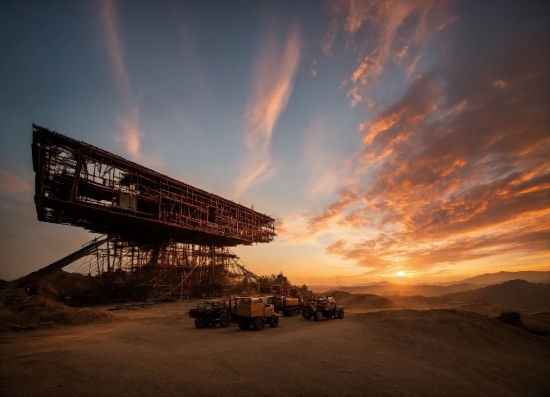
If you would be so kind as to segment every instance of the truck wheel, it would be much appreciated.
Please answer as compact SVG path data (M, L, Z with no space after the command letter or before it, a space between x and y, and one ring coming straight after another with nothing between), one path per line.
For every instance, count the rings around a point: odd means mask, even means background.
M278 317L274 316L272 317L271 318L270 325L272 328L276 328L278 325L279 320Z
M250 324L249 324L247 320L243 319L240 319L238 323L238 325L241 330L245 330L248 329Z
M314 315L314 320L317 321L321 320L322 316L323 316L321 312L315 312Z
M263 329L265 324L263 319L262 318L258 318L254 320L253 325L254 329L257 331L259 331Z
M224 314L220 316L219 323L221 328L227 327L228 326L230 322L230 318L229 315L225 314Z
M339 319L343 319L344 317L344 311L343 309L339 309L337 313L338 320Z
M311 306L305 306L302 311L302 316L306 319L310 319L312 316L313 318L314 310L312 306Z
M199 329L202 328L204 328L206 326L206 322L204 318L203 318L200 317L195 320L195 327Z
M288 309L284 309L283 311L283 315L285 316L289 316L291 315L289 310Z

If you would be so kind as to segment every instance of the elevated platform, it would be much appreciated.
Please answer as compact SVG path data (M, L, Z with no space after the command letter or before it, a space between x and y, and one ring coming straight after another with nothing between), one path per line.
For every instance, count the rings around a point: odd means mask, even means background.
M99 234L116 235L125 240L141 244L166 238L179 242L215 246L234 246L242 244L265 243L272 241L275 235L273 218L231 201L186 184L96 147L33 124L32 158L35 175L35 201L38 219L42 221L77 226Z

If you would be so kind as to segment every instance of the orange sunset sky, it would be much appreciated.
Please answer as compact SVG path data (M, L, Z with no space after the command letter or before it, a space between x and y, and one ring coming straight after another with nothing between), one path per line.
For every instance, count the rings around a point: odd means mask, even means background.
M252 1L99 1L3 1L0 7L0 187L0 278L11 281L75 251L96 236L74 227L37 222L33 200L34 178L31 157L32 122L117 154L189 184L256 209L275 218L277 236L272 243L232 248L257 275L284 273L293 283L353 285L379 281L446 282L490 272L550 269L550 5L544 1ZM64 269L76 272L78 262Z

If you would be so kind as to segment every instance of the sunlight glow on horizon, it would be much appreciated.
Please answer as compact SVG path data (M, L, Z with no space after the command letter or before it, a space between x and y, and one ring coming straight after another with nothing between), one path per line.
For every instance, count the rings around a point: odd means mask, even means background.
M250 207L274 218L277 237L272 243L234 247L242 262L258 275L283 273L292 281L330 285L338 276L340 285L376 282L447 282L489 272L550 269L550 153L550 91L550 42L549 19L544 2L483 3L422 0L328 0L321 2L144 2L101 0L97 2L49 2L7 2L0 15L4 32L0 37L4 58L1 64L0 171L0 279L14 279L49 264L61 250L52 242L54 235L67 252L93 238L78 228L43 224L37 220L32 191L35 185L30 146L32 122L98 147L193 186Z

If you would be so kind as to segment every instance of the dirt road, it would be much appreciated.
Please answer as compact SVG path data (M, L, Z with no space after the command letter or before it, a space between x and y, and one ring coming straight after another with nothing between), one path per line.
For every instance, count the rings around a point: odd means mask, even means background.
M59 325L43 330L0 333L0 395L5 396L343 396L387 395L458 396L545 396L550 388L550 342L548 337L539 336L472 312L448 310L400 310L346 315L343 320L306 321L302 317L282 318L279 327L260 331L242 331L235 325L197 330L186 314L192 302L158 304L149 309L117 311L117 320L78 326Z

